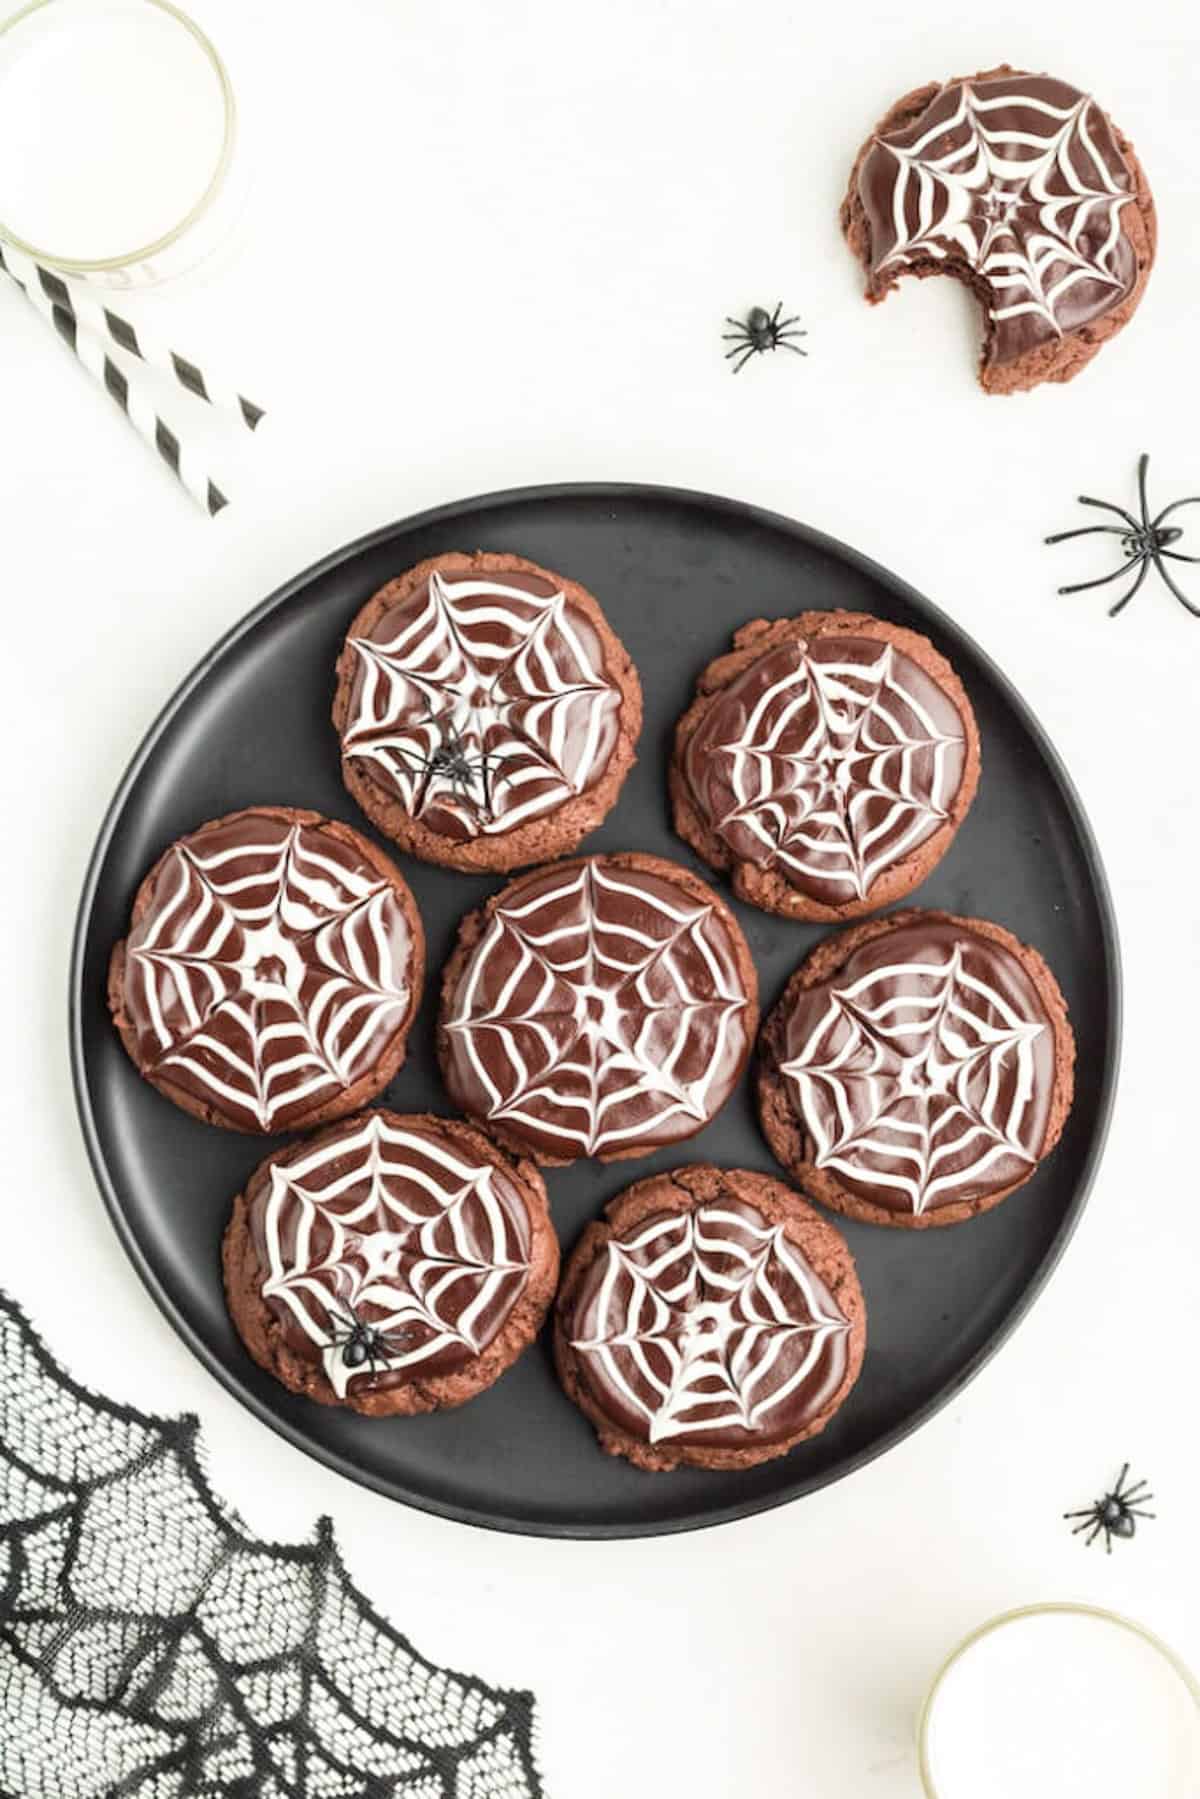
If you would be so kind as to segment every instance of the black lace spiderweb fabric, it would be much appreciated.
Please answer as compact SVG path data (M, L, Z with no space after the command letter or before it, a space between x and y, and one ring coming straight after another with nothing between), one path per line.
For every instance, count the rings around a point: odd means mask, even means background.
M479 1680L433 1666L378 1614L345 1575L328 1519L321 1519L311 1544L287 1546L256 1540L211 1490L200 1458L196 1418L157 1418L87 1392L54 1361L14 1301L0 1291L0 1799L393 1799L544 1799L534 1757L535 1706L529 1693L493 1690Z

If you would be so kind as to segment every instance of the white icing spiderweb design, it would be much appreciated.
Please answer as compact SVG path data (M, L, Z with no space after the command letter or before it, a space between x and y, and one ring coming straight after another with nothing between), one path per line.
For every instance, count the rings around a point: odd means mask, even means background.
M582 1335L572 1343L652 1442L771 1440L772 1416L811 1381L823 1382L831 1392L844 1365L844 1354L831 1361L832 1339L845 1337L850 1325L782 1231L746 1205L717 1202L677 1215L655 1215L626 1237L606 1244L600 1283L585 1308Z
M1094 136L1108 130L1089 96L1080 95L1062 105L1008 84L987 82L977 87L959 84L938 100L930 124L910 147L885 136L877 145L897 162L891 220L894 243L875 265L880 269L924 255L942 261L953 249L984 275L999 298L991 313L997 324L1030 319L1043 337L1061 334L1059 311L1066 296L1085 284L1095 290L1088 306L1077 293L1072 308L1089 317L1107 309L1128 284L1128 272L1117 252L1122 243L1121 210L1132 197L1113 172Z
M262 818L230 835L220 829L177 844L159 878L152 908L128 941L127 984L140 1021L139 1048L147 1066L253 1129L276 1130L342 1092L368 1070L386 1035L399 1026L411 1002L411 935L394 888L319 830Z
M620 693L605 674L601 646L585 617L558 591L546 597L496 579L444 577L434 569L419 607L398 607L391 637L352 639L359 666L357 687L343 737L344 756L373 764L412 816L457 837L509 831L583 791L600 774L615 741Z
M467 1160L448 1140L429 1131L401 1128L373 1114L352 1136L339 1136L273 1167L263 1219L269 1267L262 1297L281 1305L319 1351L326 1375L340 1398L353 1380L401 1370L416 1378L460 1366L485 1348L523 1290L528 1275L527 1234L489 1166ZM344 1349L355 1324L368 1324L373 1332L370 1360L356 1367L348 1365Z
M428 1662L379 1614L348 1578L326 1518L310 1543L282 1544L257 1539L209 1487L195 1418L161 1419L93 1395L74 1382L50 1357L14 1303L0 1292L0 1792L9 1799L539 1799L544 1792L534 1760L535 1707L529 1693L499 1690Z
M832 904L865 897L881 873L925 842L945 820L962 776L964 744L961 731L941 731L910 677L921 673L891 647L863 640L783 647L753 666L713 713L712 734L697 744L698 777L713 812L713 824L739 857L783 872L791 883ZM735 735L722 737L722 723L728 714L739 725Z
M599 1154L648 1139L648 1146L692 1134L723 1103L739 1070L746 1045L746 996L725 928L712 909L658 878L593 862L537 878L497 910L460 983L447 1023L452 1053L469 1081L483 1092L488 1117L513 1126L559 1155Z
M805 1017L806 1038L794 1033L779 1069L793 1089L797 1110L813 1140L815 1165L835 1171L849 1187L882 1204L880 1189L913 1215L995 1191L1023 1178L1037 1158L1039 1146L1030 1141L1039 1104L1035 1048L1049 1027L1022 1015L1002 992L967 967L963 947L957 943L941 961L891 962L828 992L822 1009Z

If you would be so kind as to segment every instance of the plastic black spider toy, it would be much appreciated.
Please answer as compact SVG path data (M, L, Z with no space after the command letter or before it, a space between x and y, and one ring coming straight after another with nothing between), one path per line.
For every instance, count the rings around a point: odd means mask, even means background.
M1166 526L1164 521L1176 510L1190 504L1200 504L1200 496L1192 496L1173 503L1152 519L1149 514L1146 481L1149 457L1144 453L1137 464L1141 517L1140 521L1122 507L1086 496L1079 496L1079 503L1108 511L1122 517L1123 525L1098 525L1055 534L1044 539L1049 545L1084 535L1104 533L1118 535L1127 561L1111 573L1096 580L1059 587L1058 592L1064 595L1092 589L1118 579L1136 565L1138 572L1127 592L1109 609L1109 617L1116 616L1137 593L1153 563L1170 591L1183 607L1194 616L1200 617L1200 609L1187 599L1164 565L1164 558L1191 563L1200 562L1200 557L1186 555L1168 548L1183 535L1180 526Z
M485 750L476 757L471 756L463 739L452 727L444 727L444 741L426 758L408 750L398 752L409 765L417 769L428 779L439 777L448 781L456 797L476 797L477 786L484 810L490 810L497 781L502 779L510 758L495 756ZM431 717L420 722L442 726L442 720Z
M437 748L429 759L428 765L430 773L446 776L454 783L469 786L474 784L478 765L468 756L460 737L452 733L445 744ZM480 761L487 761L485 756Z
M1153 1494L1144 1490L1147 1483L1143 1480L1128 1488L1124 1485L1130 1469L1128 1461L1122 1468L1114 1489L1086 1508L1065 1513L1063 1518L1083 1520L1074 1526L1072 1534L1088 1531L1085 1546L1089 1547L1103 1530L1107 1553L1111 1554L1112 1538L1130 1539L1135 1536L1137 1518L1153 1518L1157 1515L1143 1509L1146 1501L1153 1499Z
M386 1358L383 1333L378 1326L359 1318L352 1309L340 1316L345 1330L335 1330L329 1347L340 1349L342 1363L349 1369L357 1369L366 1365L371 1373L375 1372L377 1363L382 1363Z
M723 341L732 341L734 346L725 356L726 361L737 357L732 373L738 373L752 356L782 347L802 356L808 355L793 339L808 335L806 331L790 329L799 323L799 315L781 320L782 300L770 314L761 306L754 306L743 321L728 316L725 322L734 327L733 331L723 334Z

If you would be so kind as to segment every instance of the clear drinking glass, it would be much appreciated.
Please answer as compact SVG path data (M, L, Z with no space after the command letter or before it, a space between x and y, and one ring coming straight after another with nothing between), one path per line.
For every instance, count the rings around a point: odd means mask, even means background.
M1141 1625L1110 1611L1081 1604L1056 1603L1021 1608L987 1622L954 1650L933 1681L918 1724L919 1767L927 1799L1123 1799L1193 1799L1200 1790L1200 1685L1177 1655Z
M226 65L205 32L170 0L33 0L0 24L0 238L58 271L117 289L147 285L196 267L226 237L240 200L237 108Z

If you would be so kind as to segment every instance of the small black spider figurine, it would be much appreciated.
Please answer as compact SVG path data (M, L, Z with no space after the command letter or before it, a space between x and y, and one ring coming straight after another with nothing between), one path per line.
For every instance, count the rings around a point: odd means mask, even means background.
M339 1321L346 1329L335 1329L329 1346L340 1349L342 1361L346 1368L354 1370L367 1366L371 1374L375 1372L376 1363L384 1360L386 1355L383 1334L378 1326L359 1318L352 1309L346 1315L339 1315Z
M807 331L790 329L799 323L799 315L781 320L782 300L770 314L761 306L752 307L744 321L729 317L724 321L734 327L733 331L723 334L723 341L732 341L734 346L725 356L726 361L737 357L732 373L738 373L752 356L782 347L802 356L808 355L794 340L807 335Z
M490 811L496 782L501 779L510 759L493 755L485 750L474 758L469 755L465 742L452 726L444 726L444 739L427 758L409 752L399 751L405 761L418 769L428 779L440 777L448 781L456 797L475 797L477 783L482 796L483 809ZM431 717L421 722L442 725L442 720Z
M1097 525L1055 534L1044 539L1048 545L1089 534L1111 534L1119 536L1126 561L1109 574L1096 580L1059 587L1058 592L1065 595L1091 589L1120 578L1137 566L1137 574L1128 590L1109 610L1109 617L1116 616L1136 594L1153 563L1172 594L1189 613L1200 618L1200 608L1191 603L1177 585L1164 563L1164 559L1192 563L1200 562L1200 557L1185 555L1168 547L1182 537L1182 529L1164 524L1168 517L1183 506L1200 503L1200 495L1173 502L1151 520L1145 482L1150 457L1144 453L1137 464L1141 516L1140 521L1122 507L1086 496L1079 496L1079 503L1109 511L1123 519L1122 525Z
M1143 1479L1130 1487L1125 1486L1130 1467L1127 1462L1122 1468L1114 1489L1086 1508L1065 1513L1063 1518L1083 1520L1074 1526L1072 1534L1088 1531L1085 1546L1089 1547L1103 1530L1107 1553L1111 1554L1113 1537L1128 1539L1135 1535L1137 1518L1153 1518L1157 1515L1143 1509L1146 1501L1153 1499L1153 1494L1144 1490L1147 1484Z
M479 768L487 763L486 755L480 757L477 762L471 759L461 737L451 729L447 734L445 743L435 749L427 764L429 774L445 776L457 787L469 788L474 785Z

